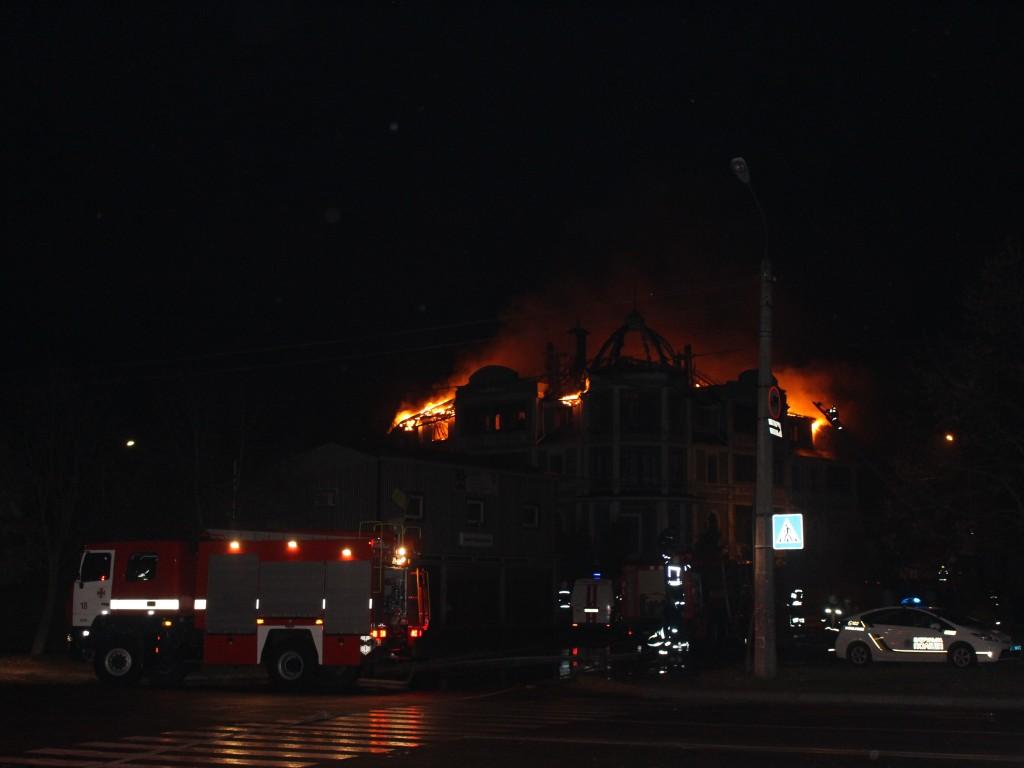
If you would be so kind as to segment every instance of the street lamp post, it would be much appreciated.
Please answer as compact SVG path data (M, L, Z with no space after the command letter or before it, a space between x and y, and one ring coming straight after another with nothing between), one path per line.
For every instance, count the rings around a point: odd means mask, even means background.
M771 437L769 430L769 392L774 383L771 370L772 288L773 278L770 259L766 217L752 184L748 166L742 156L731 160L731 167L736 177L750 191L762 223L764 245L760 267L760 297L757 414L755 519L754 524L754 623L753 645L754 673L757 678L775 678L777 665L775 625L774 554L772 543L771 517L773 508L773 461Z

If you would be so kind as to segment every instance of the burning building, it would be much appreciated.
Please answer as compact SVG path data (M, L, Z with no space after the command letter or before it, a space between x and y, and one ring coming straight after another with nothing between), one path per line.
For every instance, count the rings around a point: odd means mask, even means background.
M679 353L634 310L590 357L587 352L587 332L576 324L574 350L563 358L549 345L544 373L529 378L499 364L479 368L452 396L423 410L401 414L391 432L395 439L536 468L557 478L566 571L613 567L622 562L653 557L659 533L673 528L687 544L711 543L739 562L751 560L755 470L757 371L746 371L730 382L717 382L697 372L689 345ZM809 551L802 554L804 564L832 562L856 520L857 492L855 466L836 457L821 419L789 413L784 417L784 435L775 448L775 506L778 511L804 512Z

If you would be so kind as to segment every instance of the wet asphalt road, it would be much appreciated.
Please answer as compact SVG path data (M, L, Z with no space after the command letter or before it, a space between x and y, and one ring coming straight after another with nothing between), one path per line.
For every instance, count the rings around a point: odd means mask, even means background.
M401 763L415 768L431 766L595 766L871 766L1024 764L1024 713L864 707L689 705L599 694L571 682L441 691L345 693L329 690L300 695L281 695L260 682L212 681L177 690L105 688L93 683L4 685L0 690L3 724L0 740L0 765L97 766L275 766L279 768L310 768L344 763L353 767Z

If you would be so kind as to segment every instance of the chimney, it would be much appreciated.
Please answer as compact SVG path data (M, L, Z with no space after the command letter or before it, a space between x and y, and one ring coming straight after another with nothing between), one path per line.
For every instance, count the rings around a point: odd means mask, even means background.
M582 383L583 378L587 365L587 350L586 337L590 334L580 324L578 319L575 327L569 330L569 334L574 335L576 339L575 352L570 371L573 380Z
M554 344L549 341L546 346L546 352L545 367L547 383L547 397L554 398L561 396L561 381L558 357Z

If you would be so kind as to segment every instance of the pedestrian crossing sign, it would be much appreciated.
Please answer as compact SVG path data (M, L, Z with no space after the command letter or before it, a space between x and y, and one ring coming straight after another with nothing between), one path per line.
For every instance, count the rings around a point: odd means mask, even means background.
M772 517L773 549L778 550L798 550L804 548L803 514L797 513L788 513L786 514L774 514Z

